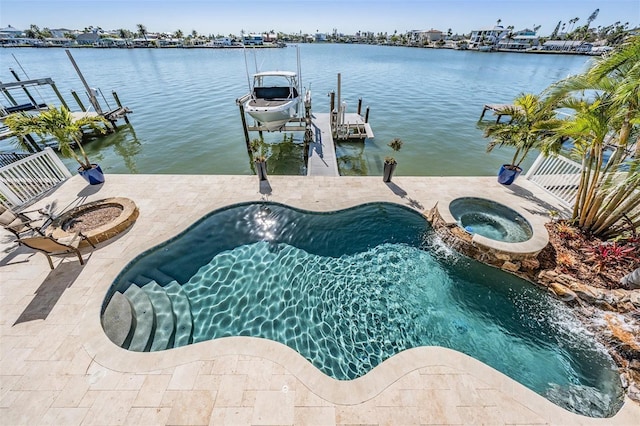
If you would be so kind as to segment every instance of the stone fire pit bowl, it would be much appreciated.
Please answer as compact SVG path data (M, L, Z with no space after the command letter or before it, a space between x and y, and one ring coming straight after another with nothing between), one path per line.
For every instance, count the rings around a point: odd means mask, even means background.
M115 197L100 200L81 205L65 212L53 220L50 226L52 237L57 239L72 235L79 231L87 238L80 242L80 247L90 246L89 242L95 245L110 239L129 228L135 221L139 214L138 208L133 201L127 198Z

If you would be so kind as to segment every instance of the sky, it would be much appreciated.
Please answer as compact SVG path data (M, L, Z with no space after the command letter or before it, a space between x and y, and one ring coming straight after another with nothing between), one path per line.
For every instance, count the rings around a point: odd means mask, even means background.
M260 33L272 30L288 33L332 33L335 28L339 33L353 34L359 31L402 33L412 30L436 29L445 32L451 29L453 33L463 34L475 29L490 27L499 19L504 27L511 25L517 30L540 25L539 35L546 36L552 32L559 21L566 22L578 16L577 26L586 23L588 17L598 8L599 14L591 26L606 26L617 22L629 22L631 28L640 26L640 0L387 0L171 0L0 0L0 27L12 26L23 31L34 24L41 28L83 29L90 26L109 30L123 28L136 32L138 23L144 25L148 32L174 32L179 30L188 35L194 30L199 34L239 34L243 31Z

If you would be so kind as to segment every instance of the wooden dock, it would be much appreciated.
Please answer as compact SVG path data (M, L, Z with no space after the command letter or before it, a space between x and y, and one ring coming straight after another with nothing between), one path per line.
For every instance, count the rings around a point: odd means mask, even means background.
M307 176L340 176L338 170L335 144L333 139L330 121L331 115L328 113L321 113L317 114L312 114L312 126L313 138L309 146L307 170Z

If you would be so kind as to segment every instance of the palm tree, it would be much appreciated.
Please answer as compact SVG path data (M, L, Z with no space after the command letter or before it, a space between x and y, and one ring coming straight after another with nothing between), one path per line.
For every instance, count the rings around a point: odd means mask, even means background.
M142 24L137 24L138 32L145 40L145 41L149 41L147 39L147 28Z
M532 149L540 148L543 141L549 141L549 125L555 121L555 114L552 104L534 94L526 93L518 96L514 101L514 105L505 108L500 111L503 115L509 115L511 118L509 122L499 122L486 125L484 129L484 137L492 139L487 146L487 152L491 152L496 147L508 146L516 149L510 164L506 165L508 169L517 170ZM554 150L556 146L548 142L547 146L550 151Z
M573 218L581 229L602 237L609 237L618 235L630 228L634 233L640 226L640 36L635 36L608 56L601 58L584 74L568 78L557 83L548 89L551 98L560 99L560 104L574 109L575 114L558 127L558 133L571 137L575 142L574 152L582 159L582 174L573 211ZM605 142L616 150L604 166L603 153ZM635 151L629 151L635 142ZM586 98L585 92L591 95Z
M106 132L104 125L108 122L101 116L88 116L76 119L72 115L68 109L63 106L59 108L53 108L41 112L37 115L30 115L25 112L13 113L5 118L5 125L16 135L19 147L24 147L26 136L33 133L41 137L52 136L57 142L57 147L62 156L75 159L79 163L81 170L89 170L94 168L82 146L81 141L84 127L89 127L100 135ZM74 146L80 150L80 156L74 150Z

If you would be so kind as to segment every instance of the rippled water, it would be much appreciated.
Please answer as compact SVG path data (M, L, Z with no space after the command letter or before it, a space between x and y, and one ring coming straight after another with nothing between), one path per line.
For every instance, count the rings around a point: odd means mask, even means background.
M342 100L347 101L349 112L355 112L359 96L371 108L370 119L376 138L362 143L340 143L337 149L340 172L344 175L381 175L382 160L392 152L386 144L396 136L405 142L403 149L395 155L399 163L396 173L400 175L493 175L513 154L507 149L485 154L486 142L476 124L485 103L509 103L521 92L539 92L558 79L583 71L590 59L584 56L495 53L359 45L303 44L301 48L302 78L304 86L312 88L315 112L329 112L329 92L336 89L337 73L342 74ZM235 49L71 49L72 54L90 85L101 89L111 106L116 106L110 94L115 89L123 103L135 112L130 116L133 127L90 144L89 153L107 173L249 174L250 170L236 99L248 92L243 51ZM76 89L87 106L83 87L63 49L0 49L1 64L0 81L13 81L8 66L19 72L22 79L52 77L70 105L76 107L69 90ZM296 134L294 144L280 144L269 162L269 173L300 174L303 168L301 136ZM284 49L264 49L257 52L255 61L261 70L272 68L295 70L296 50L289 47ZM59 104L50 89L31 90L34 98ZM266 138L270 142L281 141L283 135L277 133ZM27 78L21 73L20 66L27 72ZM254 63L253 55L249 54L250 64Z
M442 346L461 351L499 370L557 404L578 413L599 417L613 415L621 406L621 387L617 369L607 353L562 304L526 281L454 253L441 244L421 214L392 204L370 204L331 214L307 213L270 203L235 206L210 215L178 237L142 255L124 270L110 291L123 290L140 275L159 276L177 280L188 295L194 320L193 342L240 335L276 340L298 351L324 373L341 381L360 377L391 356L406 349L421 346Z

